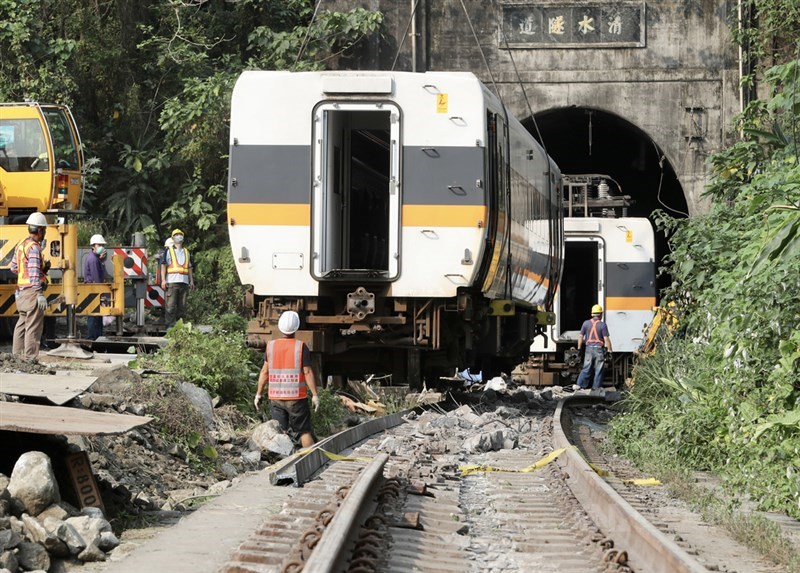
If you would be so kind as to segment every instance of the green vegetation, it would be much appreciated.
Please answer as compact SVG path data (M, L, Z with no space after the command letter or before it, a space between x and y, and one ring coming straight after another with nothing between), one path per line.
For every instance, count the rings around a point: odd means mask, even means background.
M674 281L663 297L676 303L680 322L679 331L636 367L635 384L626 402L625 414L614 421L611 437L618 450L652 466L674 465L689 470L710 470L724 477L731 491L746 494L762 509L783 511L800 519L800 156L797 143L800 132L800 59L771 68L764 76L773 87L770 100L752 102L738 120L743 139L711 159L715 177L707 192L713 201L709 214L689 220L677 220L661 215L659 222L670 238L669 269Z

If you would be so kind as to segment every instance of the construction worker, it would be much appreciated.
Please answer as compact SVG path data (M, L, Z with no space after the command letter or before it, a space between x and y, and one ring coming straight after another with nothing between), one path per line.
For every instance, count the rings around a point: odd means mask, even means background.
M183 247L184 235L180 229L174 229L172 233L171 238L174 244L166 248L165 254L161 266L161 286L166 296L166 328L173 326L177 320L184 316L189 289L194 289L192 266L189 250Z
M11 272L17 275L17 289L15 293L16 304L19 317L14 331L12 353L27 360L32 360L38 357L40 346L40 338L44 324L44 315L47 303L44 291L47 281L46 277L47 267L43 255L43 244L47 223L45 216L41 213L35 211L27 219L29 237L20 242L15 248L15 252L10 267Z
M580 351L585 342L586 348L583 368L578 377L575 389L584 389L588 387L590 372L594 368L594 376L592 389L600 389L602 385L606 349L610 356L612 345L607 324L601 320L603 309L601 305L595 304L591 310L591 318L583 323L579 335L577 347Z
M107 256L105 248L106 242L102 235L96 233L90 239L91 252L86 255L83 264L83 277L84 283L101 283L105 281L105 267L103 259ZM87 340L95 340L103 334L103 320L102 316L90 316L87 321Z
M295 334L301 324L298 314L293 311L285 311L280 315L278 327L285 337L268 342L264 363L259 376L257 392L254 401L255 409L259 411L264 386L269 384L268 394L272 419L277 420L282 431L286 432L290 428L299 435L303 447L310 447L314 442L310 411L307 400L307 387L312 395L312 405L316 413L319 408L319 399L311 363L310 351L302 341L295 339Z

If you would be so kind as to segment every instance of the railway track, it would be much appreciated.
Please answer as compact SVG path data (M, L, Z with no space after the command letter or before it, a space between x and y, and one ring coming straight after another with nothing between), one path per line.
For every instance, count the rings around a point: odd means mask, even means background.
M561 403L555 412L545 403L529 402L517 409L505 406L479 415L466 405L451 412L430 412L407 415L407 423L370 436L346 452L347 459L329 464L303 487L295 490L279 514L265 523L232 554L222 570L226 573L284 572L519 571L708 571L691 555L643 518L588 466L567 437L574 428L568 422L566 433L560 419L569 420L571 414Z

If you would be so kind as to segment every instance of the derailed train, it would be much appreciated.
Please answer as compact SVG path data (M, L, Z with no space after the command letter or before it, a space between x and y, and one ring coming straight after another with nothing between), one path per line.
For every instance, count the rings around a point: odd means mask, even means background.
M248 304L252 311L247 340L257 347L278 336L277 319L286 308L298 311L303 322L298 337L306 341L326 374L390 373L415 385L426 375L452 374L455 366L473 365L489 373L510 369L527 358L531 341L555 320L552 308L563 261L562 177L557 166L519 122L508 113L501 101L470 73L340 72L280 72L254 71L241 74L232 96L228 201L228 223L233 254L242 284L249 285Z

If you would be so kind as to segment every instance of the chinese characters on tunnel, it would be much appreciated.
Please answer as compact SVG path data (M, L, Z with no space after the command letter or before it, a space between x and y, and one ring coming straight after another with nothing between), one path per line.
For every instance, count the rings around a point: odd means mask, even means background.
M645 3L618 3L612 4L584 3L577 5L503 5L504 29L507 41L511 47L551 47L555 44L571 47L594 47L602 45L644 47L645 43Z

